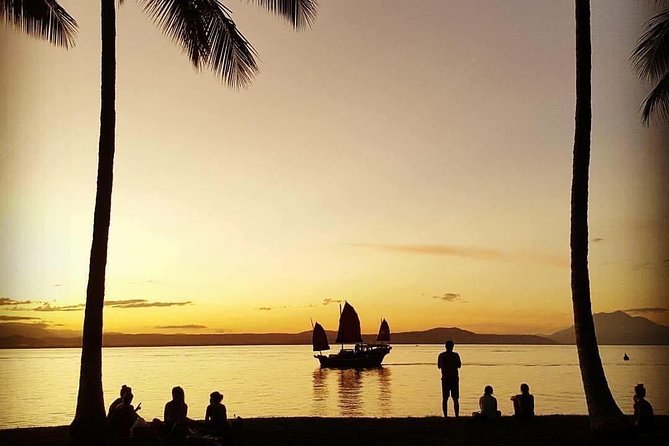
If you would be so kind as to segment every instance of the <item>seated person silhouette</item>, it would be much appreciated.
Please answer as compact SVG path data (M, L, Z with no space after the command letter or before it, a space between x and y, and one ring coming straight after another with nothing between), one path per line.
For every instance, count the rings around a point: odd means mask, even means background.
M185 395L184 391L181 387L177 386L172 389L172 400L166 403L164 410L164 421L167 432L174 432L175 428L184 428L188 425L190 421L187 417L188 406L185 402Z
M222 404L223 395L217 391L210 393L210 403L206 409L204 427L216 433L221 434L226 433L230 428L227 418L227 411L226 406Z
M122 402L118 404L110 411L109 418L110 428L112 435L123 437L129 437L131 428L137 419L138 416L136 410L131 404L134 396L130 390L125 390L123 397Z
M120 390L120 397L115 399L111 404L108 411L108 420L111 416L111 415L115 408L123 402L123 397L126 392L131 392L131 388L123 384Z
M475 412L471 415L476 419L489 420L494 420L501 417L501 412L497 408L497 401L493 394L493 390L492 386L488 385L484 389L484 395L480 396L479 402L480 412Z
M520 386L521 393L511 397L511 401L513 402L514 414L517 419L526 419L530 418L534 416L534 396L529 393L529 388L528 384L524 383Z
M634 412L634 423L636 428L641 432L649 433L654 431L654 416L653 409L650 403L645 399L646 391L644 384L637 384L634 388L633 406Z

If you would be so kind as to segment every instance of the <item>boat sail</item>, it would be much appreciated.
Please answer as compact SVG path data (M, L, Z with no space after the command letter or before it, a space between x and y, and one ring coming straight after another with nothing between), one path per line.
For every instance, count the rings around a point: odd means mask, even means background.
M390 329L388 324L386 320L384 319L383 319L380 326L377 338L377 341L382 342L389 342L390 340Z
M359 343L363 342L361 334L360 320L354 308L346 301L341 312L339 322L339 326L335 343L341 344L352 343Z
M356 310L346 301L340 315L338 331L335 342L343 345L339 352L326 355L322 354L314 355L319 361L321 367L340 368L363 368L380 367L383 359L390 351L392 347L386 344L390 339L390 331L388 323L383 318L377 339L383 344L366 344L362 338L359 318ZM329 349L326 333L322 326L316 322L312 336L313 350L318 351ZM343 344L355 344L353 349L345 349Z
M317 322L316 322L313 328L312 341L313 351L318 351L329 350L330 348L327 337L327 335L323 327Z

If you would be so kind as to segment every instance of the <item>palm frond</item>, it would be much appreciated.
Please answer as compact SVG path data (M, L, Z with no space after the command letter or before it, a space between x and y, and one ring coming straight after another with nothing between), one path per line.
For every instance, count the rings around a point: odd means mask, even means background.
M55 45L70 48L75 45L75 40L78 30L78 26L74 18L54 0L0 0L0 18L4 21L17 27L27 34L34 37L47 40Z
M217 3L218 7L217 12L209 17L208 30L210 41L209 67L231 87L235 88L246 87L259 70L256 60L257 54L253 47L243 35L238 31L236 26L230 17L229 12L223 5Z
M632 66L642 79L647 80L656 80L662 78L669 70L669 8L665 10L653 17L647 22L644 33L639 39L631 57Z
M192 64L198 69L208 61L209 52L208 21L218 8L217 0L139 0L145 10L159 28L187 53Z
M316 0L254 0L255 2L264 7L271 12L284 18L290 22L295 29L302 29L311 26L315 20L318 4Z
M669 71L657 84L645 99L641 106L642 116L642 121L644 125L648 125L652 117L655 116L660 117L666 120L669 120Z

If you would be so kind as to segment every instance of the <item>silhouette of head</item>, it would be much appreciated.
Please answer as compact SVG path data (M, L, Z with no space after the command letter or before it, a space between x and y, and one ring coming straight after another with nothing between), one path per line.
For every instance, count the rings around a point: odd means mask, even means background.
M220 403L223 399L223 395L217 391L215 391L210 394L210 402L215 403Z
M123 397L126 392L131 392L131 388L126 385L122 385L121 389L120 390L120 394L121 398Z
M183 401L185 400L185 396L184 391L180 386L177 386L172 389L172 398L175 400L179 401Z
M454 342L451 340L447 340L445 344L446 350L450 352L453 351L454 346Z
M528 393L529 393L529 385L525 383L523 383L522 385L521 383L520 389L521 393L525 394Z
M640 383L634 387L635 396L642 398L644 398L646 395L646 390L644 386L644 384Z
M484 389L484 394L488 395L492 395L493 393L493 387L489 385L486 385Z
M123 394L122 399L125 404L130 404L132 401L134 397L133 393L129 390L128 390Z

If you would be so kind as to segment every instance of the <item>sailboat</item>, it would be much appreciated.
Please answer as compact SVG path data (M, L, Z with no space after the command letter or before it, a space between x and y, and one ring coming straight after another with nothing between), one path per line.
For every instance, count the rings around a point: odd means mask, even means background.
M346 301L340 315L339 326L335 343L342 344L341 351L325 355L321 352L330 349L325 330L317 321L314 325L312 339L313 351L319 351L318 355L313 356L319 360L321 368L367 368L380 367L384 357L389 353L392 347L387 344L390 340L390 330L386 319L382 320L377 338L378 343L372 344L365 343L362 338L359 318L355 309ZM344 348L344 344L354 344L354 348Z

